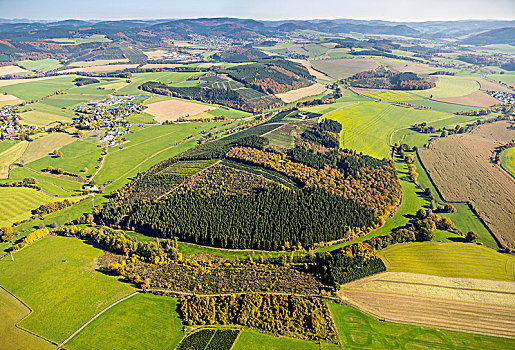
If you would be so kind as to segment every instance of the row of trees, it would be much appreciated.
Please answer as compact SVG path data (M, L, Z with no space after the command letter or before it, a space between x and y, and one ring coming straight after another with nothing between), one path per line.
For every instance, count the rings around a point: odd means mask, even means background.
M209 297L189 296L181 296L179 309L182 316L188 324L202 325L207 324L235 324L259 329L279 334L296 334L311 340L323 340L330 342L337 343L335 329L326 305L320 298L302 297L294 295L278 295L254 293L233 295Z

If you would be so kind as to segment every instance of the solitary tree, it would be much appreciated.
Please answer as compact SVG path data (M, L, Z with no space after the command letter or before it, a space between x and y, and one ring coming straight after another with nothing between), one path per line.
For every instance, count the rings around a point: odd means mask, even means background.
M476 242L478 238L478 234L477 233L473 231L469 231L466 236L466 240L469 242L474 243Z

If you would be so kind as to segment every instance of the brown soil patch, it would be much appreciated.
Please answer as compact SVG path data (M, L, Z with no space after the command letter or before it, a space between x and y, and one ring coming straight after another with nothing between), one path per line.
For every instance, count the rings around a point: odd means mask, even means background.
M381 318L385 318L389 320L441 327L495 335L512 336L515 332L515 308L487 306L458 302L392 294L353 290L345 290L340 292L340 296L352 304Z
M462 96L455 97L439 98L434 100L442 102L455 104L469 106L479 107L483 108L491 106L501 102L494 98L483 92L477 91L470 94Z
M515 179L498 166L493 164L490 160L494 148L515 139L515 130L510 128L511 122L503 121L480 126L470 133L460 134L438 139L432 142L428 149L420 149L419 154L422 162L428 173L445 200L449 202L469 202L474 209L490 229L502 245L515 248Z
M0 94L0 102L6 101L10 101L17 100L19 99L15 96L11 95Z
M397 67L395 69L400 72L419 72L424 71L431 70L431 67L426 65L418 64L411 64L413 65L409 65Z
M182 117L193 116L204 112L210 110L216 109L215 107L203 105L198 103L191 102L180 100L166 100L168 101L163 101L149 104L145 112L153 116L153 119L159 122L170 121L174 121Z
M291 61L301 64L307 69L309 73L317 78L317 79L329 81L330 79L324 74L314 69L309 61L301 59L291 59Z
M144 51L144 53L148 58L153 59L162 58L165 54L169 53L168 51L164 50L155 50L151 51Z
M326 91L327 87L322 84L316 83L310 86L298 89L289 91L285 93L277 94L276 96L284 101L284 102L289 103L297 101L302 99L306 97L318 95Z
M141 67L144 69L169 68L175 68L181 66L181 64L145 64L145 65Z
M26 70L22 68L17 66L12 65L10 66L6 66L0 67L0 76L19 73L26 72Z
M506 92L513 93L514 91L507 87L498 83L485 80L478 80L479 85L480 83L480 88L481 90L492 91L501 91Z
M138 67L138 64L115 64L113 65L106 65L87 67L82 69L81 71L84 72L97 72L114 71L123 70L129 68L134 68Z

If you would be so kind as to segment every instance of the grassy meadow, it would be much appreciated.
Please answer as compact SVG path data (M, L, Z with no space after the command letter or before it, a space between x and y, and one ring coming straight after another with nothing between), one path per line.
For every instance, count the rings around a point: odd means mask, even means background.
M13 188L7 187L0 187L0 201L2 204L2 210L0 210L0 227L4 226L8 226L15 222L30 218L31 214L31 210L35 209L42 204L44 204L55 201L55 198L36 190L24 187Z
M111 304L134 291L128 284L121 283L114 277L108 276L96 271L97 265L96 261L103 251L83 243L79 238L70 238L49 236L14 254L14 263L10 258L0 260L0 285L28 304L34 312L21 322L20 326L58 343L65 339L92 317Z
M510 174L514 177L515 177L515 148L511 148L502 152L501 157L501 166Z
M27 81L22 82L12 85L4 86L0 87L0 93L8 93L26 101L32 101L54 93L59 90L66 90L74 86L73 80L77 77L74 75L67 75L63 76L49 78L39 79L35 81L31 81L30 79L26 79Z
M121 350L130 349L145 349L149 350L174 349L183 337L182 322L177 312L178 302L176 298L146 294L138 294L113 307L93 322L66 344L67 349L76 350L117 349Z
M514 272L515 256L499 253L491 249L470 243L454 243L422 242L420 243L406 243L394 245L379 251L379 254L386 265L388 271L408 272L446 277L456 277L506 281L515 281Z
M416 110L411 108L398 107L390 104L369 102L367 103L360 103L339 109L326 115L325 118L332 119L338 121L342 126L340 145L343 148L349 148L360 152L380 158L388 157L390 146L390 136L396 129L406 127L416 123L432 121L448 117L448 114L431 111Z
M18 60L17 65L27 70L39 71L39 70L43 71L47 71L62 67L62 65L59 60L53 59L42 59L40 60L27 60L19 61Z
M3 142L0 144L7 145L11 146L6 148L0 154L0 179L4 179L8 177L9 173L9 167L15 162L23 155L29 144L27 141L22 141L13 145Z
M460 96L467 95L479 90L480 86L476 79L479 77L469 76L444 76L442 75L437 77L436 87L425 90L419 90L412 92L416 95L426 98L442 98Z

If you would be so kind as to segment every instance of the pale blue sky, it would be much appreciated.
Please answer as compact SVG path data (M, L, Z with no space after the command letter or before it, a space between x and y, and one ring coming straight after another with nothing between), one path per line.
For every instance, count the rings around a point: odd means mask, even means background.
M158 18L231 17L262 19L311 19L318 18L331 19L335 18L376 19L406 21L472 19L515 19L515 0L343 0L180 0L14 0L0 0L0 18L65 19L135 19Z

